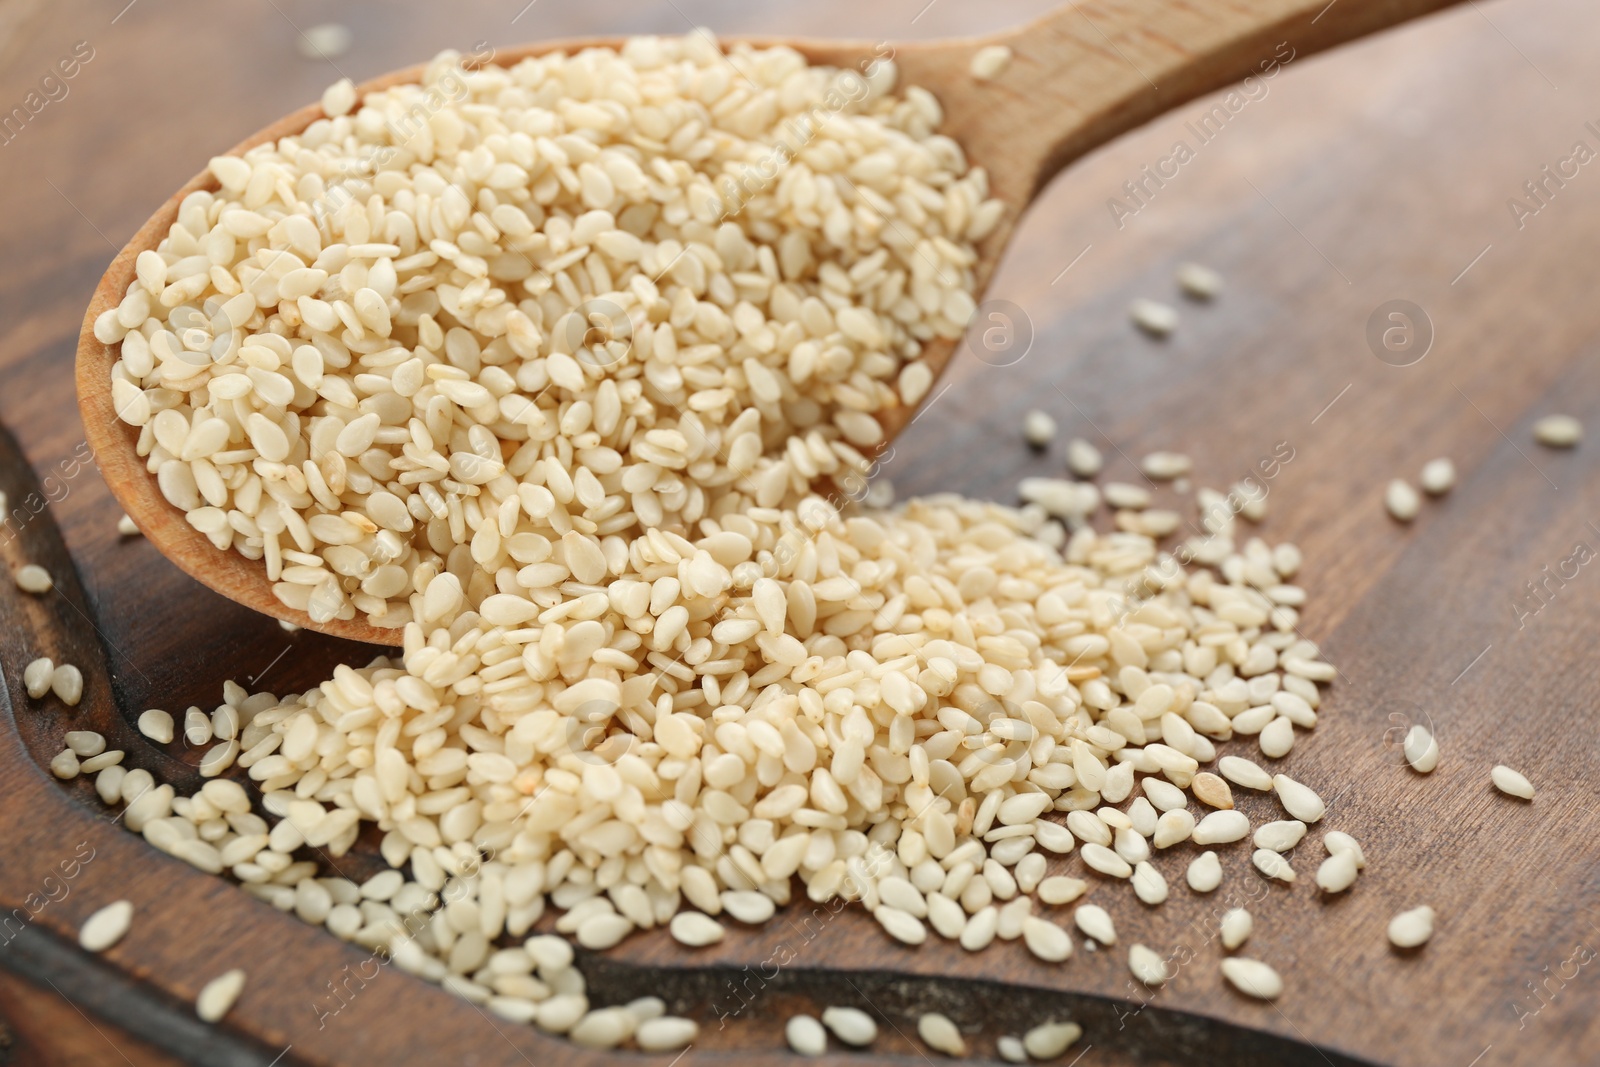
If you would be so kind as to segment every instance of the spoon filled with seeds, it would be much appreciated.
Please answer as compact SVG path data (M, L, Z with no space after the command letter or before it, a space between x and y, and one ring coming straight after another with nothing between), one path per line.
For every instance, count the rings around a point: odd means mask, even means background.
M1442 6L1451 0L1279 0L1201 11L1178 0L1141 0L1103 13L1071 5L1019 29L985 38L909 44L634 38L559 42L440 58L357 86L344 82L215 159L146 222L107 270L86 313L76 363L81 412L101 470L133 522L171 560L217 592L290 623L373 643L400 644L407 623L446 627L469 612L496 626L521 627L566 603L669 606L677 594L649 576L668 558L682 563L678 589L712 597L750 588L764 565L741 521L765 522L818 489L857 478L913 416L973 321L1007 335L1014 323L978 302L1024 209L1055 172L1100 144L1201 93Z

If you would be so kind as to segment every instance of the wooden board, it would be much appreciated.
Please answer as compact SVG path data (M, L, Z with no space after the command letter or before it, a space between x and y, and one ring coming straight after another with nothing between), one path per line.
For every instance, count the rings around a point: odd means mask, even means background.
M1193 948L1194 960L1161 993L1132 1000L1122 954L1079 952L1066 967L1044 967L1012 943L972 957L945 943L900 949L855 910L801 914L688 958L657 932L585 963L599 998L657 993L709 1022L690 1059L778 1063L784 1017L830 1003L860 1003L887 1019L873 1058L918 1063L914 1012L936 1005L966 1026L976 1054L993 1057L993 1037L1053 1014L1081 1019L1096 1063L1585 1063L1600 1037L1590 965L1600 930L1600 811L1588 636L1600 619L1590 568L1547 582L1580 543L1600 548L1596 446L1555 454L1530 441L1536 415L1562 409L1600 426L1591 264L1600 230L1600 182L1586 166L1536 204L1521 187L1587 142L1600 78L1588 54L1600 17L1584 0L1503 0L1471 5L1321 58L1294 59L1202 145L1191 128L1213 103L1198 101L1071 168L1036 206L990 292L1033 337L1019 361L960 355L926 414L898 441L886 471L903 493L954 490L1005 499L1019 476L1062 470L1061 447L1038 457L1020 445L1020 414L1038 405L1115 457L1107 477L1132 477L1130 458L1163 446L1192 454L1202 483L1225 487L1286 442L1294 457L1272 481L1267 535L1303 546L1310 599L1302 627L1341 669L1319 727L1284 763L1333 798L1329 821L1364 841L1373 866L1347 898L1324 904L1306 883L1316 858L1306 849L1295 889L1266 888L1234 849L1224 889L1207 901L1182 890L1155 912L1104 886L1092 897L1150 945ZM0 589L0 661L18 729L0 728L0 912L21 906L83 841L96 856L0 955L40 996L0 996L0 1015L28 1049L62 1029L78 1042L50 1062L117 1062L84 1028L138 1056L218 1063L593 1062L573 1046L503 1022L385 967L334 1015L330 989L367 957L147 848L88 800L87 787L62 788L39 771L68 722L120 733L136 764L179 776L198 754L145 747L127 725L144 707L214 706L222 679L291 692L372 650L281 629L211 594L114 529L117 511L82 452L70 381L81 307L117 246L204 158L315 95L338 74L294 55L294 27L333 17L353 26L358 44L337 66L359 80L443 47L589 32L678 32L700 22L725 32L837 34L893 39L995 29L1048 3L751 6L713 0L680 0L644 14L617 3L462 4L441 11L368 3L203 6L195 0L130 6L21 0L0 10L0 104L9 109L83 39L95 56L0 154L10 254L0 261L0 415L27 459L0 454L0 485L22 509L0 553L50 562L63 591L42 602ZM1221 986L1210 929L1226 894L1259 901L1251 951L1285 973L1289 991L1275 1007L1248 1002ZM1405 529L1382 514L1381 487L1438 454L1455 458L1462 484ZM59 648L87 671L89 696L74 714L34 710L20 693L21 664ZM1377 359L1366 338L1373 312L1392 299L1423 307L1435 337L1424 359L1403 368ZM245 995L211 1046L179 1027L201 983L236 964L252 975ZM134 933L102 960L83 961L70 946L77 922L116 895L140 901ZM1382 941L1388 915L1425 900L1441 913L1434 944L1401 958ZM1135 334L1124 313L1135 295L1177 301L1184 324L1165 344ZM1171 268L1193 257L1223 270L1229 291L1211 307L1179 301ZM1403 767L1393 743L1410 720L1433 724L1445 757L1427 780ZM1531 807L1491 794L1486 771L1503 759L1541 787ZM1159 187L1144 177L1182 138L1195 155ZM1189 853L1183 846L1161 864L1175 884ZM1509 197L1540 207L1518 227ZM28 478L49 510L31 518ZM1144 179L1144 203L1123 188Z

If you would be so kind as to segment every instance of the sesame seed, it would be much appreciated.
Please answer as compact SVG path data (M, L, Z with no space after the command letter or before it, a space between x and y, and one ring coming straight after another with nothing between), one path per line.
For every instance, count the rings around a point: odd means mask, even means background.
M1186 871L1186 881L1192 890L1199 893L1210 893L1220 886L1223 874L1219 858L1214 851L1206 850L1191 861Z
M1389 940L1397 947L1404 949L1419 947L1427 942L1432 936L1436 914L1431 907L1424 905L1397 914L1390 922L1387 931Z
M1336 893L1344 891L1354 884L1358 874L1357 853L1349 850L1343 850L1332 854L1320 864L1315 879L1318 886L1327 893Z
M1147 986L1154 988L1163 985L1171 976L1166 963L1156 952L1142 944L1132 944L1129 951L1129 967L1135 978Z
M1456 471L1453 463L1448 457L1440 457L1426 463L1421 470L1419 477L1419 483L1425 492L1433 496L1440 496L1450 492L1456 481Z
M130 901L120 900L100 908L88 917L79 929L79 945L89 952L102 952L116 944L128 932L133 914L133 906Z
M1074 922L1083 933L1103 945L1112 945L1116 943L1116 936L1114 924L1108 912L1098 905L1080 905L1074 912Z
M1022 1038L1022 1044L1028 1055L1038 1060L1050 1060L1061 1056L1067 1049L1081 1038L1083 1031L1079 1024L1067 1021L1045 1023L1029 1029Z
M1224 283L1221 275L1216 271L1198 263L1186 262L1178 267L1175 276L1178 284L1183 293L1193 299L1205 301L1213 299L1221 293Z
M1129 316L1133 323L1144 332L1154 337L1163 338L1169 335L1176 329L1179 319L1177 311L1169 305L1145 298L1137 298L1129 304Z
M39 595L50 591L54 585L52 577L46 569L36 564L27 564L16 570L14 578L16 586L22 590L31 594Z
M967 1047L956 1024L947 1017L939 1013L930 1012L920 1015L917 1025L918 1034L929 1047L950 1057L962 1057L966 1055Z
M1385 507L1395 520L1407 524L1416 517L1420 509L1420 499L1415 489L1402 479L1393 479L1387 485L1384 496Z
M1028 444L1037 449L1044 449L1054 440L1057 430L1056 422L1047 412L1037 409L1031 409L1025 413L1023 420L1023 435Z
M1264 1000L1274 1000L1283 993L1283 980L1272 967L1260 961L1244 957L1228 957L1221 961L1221 970L1227 981L1240 991L1251 997Z
M834 1006L824 1010L821 1017L822 1023L840 1040L849 1045L856 1047L863 1047L872 1043L877 1037L877 1025L873 1017L857 1008Z
M1536 442L1551 448L1571 448L1578 444L1582 436L1582 425L1579 420L1569 415L1556 414L1542 417L1534 423L1533 432Z
M222 1019L236 1002L244 987L246 975L242 969L232 969L208 982L201 990L196 1001L196 1013L201 1020L208 1023L214 1023Z
M1501 764L1494 767L1491 772L1491 779L1495 788L1506 795L1526 800L1532 800L1535 794L1534 787L1524 775L1505 765Z
M1009 65L1013 55L1012 49L1004 45L990 45L979 49L974 55L970 64L970 72L973 78L979 81L990 81L1000 76Z
M1403 745L1403 752L1408 763L1414 770L1424 774L1431 772L1437 765L1439 757L1439 749L1436 741L1429 730L1420 724L1414 724L1407 732Z
M1236 949L1248 939L1253 931L1253 918L1250 912L1243 908L1232 908L1225 912L1220 922L1220 935L1224 947L1230 951Z
M1073 438L1068 443L1066 456L1069 472L1080 478L1093 478L1103 470L1104 462L1101 452L1090 442L1082 438Z

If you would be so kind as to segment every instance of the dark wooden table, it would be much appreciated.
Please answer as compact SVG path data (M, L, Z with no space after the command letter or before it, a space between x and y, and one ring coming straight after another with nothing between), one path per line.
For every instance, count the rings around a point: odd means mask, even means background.
M806 924L800 914L687 959L658 931L585 963L598 999L657 993L710 1022L685 1061L779 1062L786 1015L846 1001L877 1009L887 1021L873 1059L921 1063L914 1012L936 1005L966 1026L976 1055L993 1056L993 1038L1055 1013L1085 1022L1084 1063L1577 1064L1600 1060L1600 860L1593 638L1600 616L1592 567L1550 580L1580 544L1600 551L1599 447L1557 454L1532 443L1531 421L1559 409L1600 427L1600 302L1592 295L1600 242L1600 164L1564 165L1579 143L1600 152L1600 12L1583 0L1495 0L1466 6L1320 58L1294 58L1203 144L1190 127L1215 101L1196 102L1072 167L1033 209L991 291L1032 334L1025 357L1001 367L964 353L886 467L902 494L950 489L1005 499L1019 476L1061 472L1062 449L1035 456L1020 445L1020 415L1038 405L1113 457L1109 476L1131 476L1128 457L1167 447L1193 455L1201 483L1224 487L1285 445L1294 455L1272 482L1267 536L1301 544L1310 599L1302 627L1341 669L1317 730L1285 762L1334 797L1329 821L1363 840L1372 865L1352 894L1324 904L1308 882L1270 891L1233 855L1228 890L1259 899L1252 952L1280 967L1289 988L1276 1006L1244 1001L1215 972L1214 906L1182 889L1153 912L1124 892L1093 895L1150 945L1193 944L1198 960L1155 996L1133 997L1121 953L1079 953L1064 967L1040 965L1014 943L972 957L945 943L900 949L853 909ZM342 71L359 80L446 48L588 33L716 31L902 39L991 30L1046 9L1048 1L761 4L692 0L653 5L548 0L450 4L13 0L0 7L0 114L25 103L60 59L90 54L59 96L0 139L7 240L0 261L0 418L20 447L0 449L13 516L0 555L52 562L62 592L41 602L0 587L0 659L17 724L0 728L0 913L22 906L84 841L94 852L64 893L0 944L0 1064L334 1063L579 1063L595 1059L386 969L334 1016L329 988L365 956L151 850L113 825L82 783L67 790L39 771L69 722L112 731L136 763L181 778L198 754L155 750L130 732L140 709L216 705L224 677L283 693L317 683L334 662L365 662L373 650L303 633L293 637L184 578L142 541L117 537L117 509L85 454L72 393L72 357L83 305L116 248L208 157L317 94ZM1439 454L1454 457L1462 483L1407 528L1383 514L1382 485ZM21 665L56 651L85 666L89 694L76 713L30 711L19 698ZM120 895L141 902L132 934L101 960L77 954L70 935L93 908ZM251 980L225 1027L201 1027L187 1006L204 981L237 964ZM1383 941L1389 914L1424 901L1440 912L1434 943L1402 958ZM1420 336L1407 352L1378 359L1367 337L1391 301L1409 301ZM1164 344L1132 331L1124 308L1137 295L1178 302L1183 326ZM352 27L355 46L332 64L298 57L296 31L330 19ZM1185 258L1221 269L1229 287L1213 306L1179 301L1171 272ZM1431 723L1444 754L1426 780L1404 768L1394 742L1409 721ZM1492 794L1487 769L1504 760L1540 787L1531 807ZM1164 185L1144 178L1182 139L1195 153Z

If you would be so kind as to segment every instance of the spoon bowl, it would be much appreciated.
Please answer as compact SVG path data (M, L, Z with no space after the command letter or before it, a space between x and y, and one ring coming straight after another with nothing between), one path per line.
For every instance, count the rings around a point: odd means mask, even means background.
M974 297L980 301L1026 206L1059 170L1095 148L1188 100L1244 78L1270 76L1284 62L1454 4L1457 0L1224 0L1201 6L1187 0L1124 0L1120 2L1070 3L1022 27L984 37L889 45L883 42L738 38L756 46L789 45L815 65L870 71L872 62L891 56L899 69L898 86L919 85L937 96L945 115L939 130L961 145L970 164L987 169L991 194L1006 205L997 226L977 245ZM117 254L96 289L84 318L76 356L76 382L87 439L112 493L148 540L185 572L228 598L281 620L344 638L381 645L400 645L402 630L374 626L362 618L319 622L276 599L263 564L217 548L165 499L136 449L138 430L116 418L109 375L118 352L93 334L96 317L118 304L134 277L137 255L156 246L176 221L182 200L192 192L220 188L205 169L170 197ZM228 150L232 155L301 131L325 115L320 104L307 105L280 119ZM621 46L621 37L553 40L501 51L492 60L504 66L551 51ZM997 45L1011 49L1011 59L997 76L980 80L971 70L978 51ZM979 304L977 330L1009 338L1015 325L1004 306ZM425 63L379 76L357 87L359 96L421 79ZM886 443L914 419L916 408L905 405L878 412ZM925 346L922 357L938 377L960 343L943 338ZM1002 346L988 361L1001 364L1007 356Z

